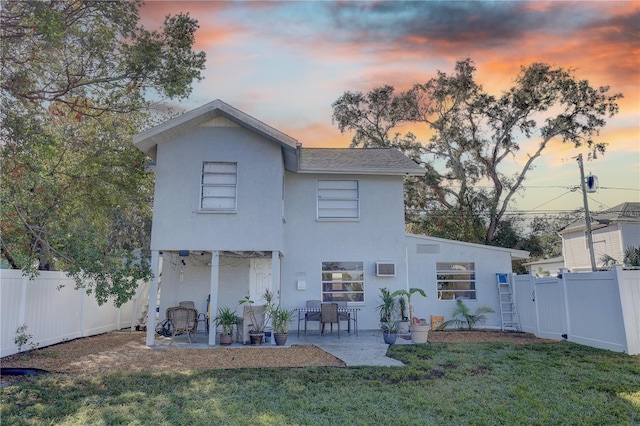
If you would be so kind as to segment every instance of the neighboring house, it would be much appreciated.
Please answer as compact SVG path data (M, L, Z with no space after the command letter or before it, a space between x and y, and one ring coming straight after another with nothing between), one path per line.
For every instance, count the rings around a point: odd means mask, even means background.
M564 268L564 260L563 256L559 256L546 259L540 259L535 261L523 263L522 265L528 268L530 274L534 274L538 277L557 276L561 268Z
M305 149L294 139L220 101L216 100L135 136L133 144L154 160L156 176L151 244L152 262L155 278L150 284L149 299L155 306L160 281L159 315L162 320L166 309L184 300L194 300L198 311L205 312L210 294L212 317L219 307L228 306L242 313L237 301L249 294L258 304L265 289L275 290L281 305L288 309L304 306L306 300L343 300L361 309L358 316L360 329L378 328L376 308L380 287L388 287L391 291L408 287L422 287L428 294L428 299L414 301L417 316L451 313L455 296L498 307L495 273L511 271L511 258L527 258L528 252L415 236L405 235L403 181L405 176L424 174L424 169L395 149ZM148 320L147 343L153 344L155 317L151 308ZM209 344L215 344L215 333L209 333ZM489 325L499 325L496 315Z
M624 253L627 248L640 246L640 202L626 202L597 214L592 214L591 226L596 265L599 269L605 266L605 260L607 256L615 260L618 265L623 263ZM562 239L564 263L566 268L573 272L591 271L590 255L587 241L585 220L578 220L560 231Z

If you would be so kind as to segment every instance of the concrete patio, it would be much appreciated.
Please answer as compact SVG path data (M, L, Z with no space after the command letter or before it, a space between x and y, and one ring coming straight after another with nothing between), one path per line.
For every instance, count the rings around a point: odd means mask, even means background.
M331 333L327 332L322 337L317 330L309 330L307 337L301 332L299 338L296 330L290 330L285 348L296 345L314 345L342 360L349 366L404 366L402 362L385 356L389 345L384 343L381 330L360 330L357 337L353 331L350 334L341 330L339 338L336 330ZM157 336L153 348L160 348L170 346L213 350L224 347L219 345L213 346L208 346L208 335L200 332L191 336L192 344L189 343L186 335L176 336L175 341L171 345L171 338ZM253 346L249 344L236 343L234 335L234 343L224 348L276 347L274 340L259 346ZM399 336L395 344L411 344L411 341Z

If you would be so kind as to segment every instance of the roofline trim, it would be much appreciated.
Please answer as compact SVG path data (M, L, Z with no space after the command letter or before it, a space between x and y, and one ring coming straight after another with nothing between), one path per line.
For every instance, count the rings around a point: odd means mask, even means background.
M312 169L307 168L303 169L299 169L297 172L301 174L356 174L379 175L391 175L414 176L422 176L425 172L424 170L406 169L391 169L369 168L352 168L336 169L314 168Z
M458 244L475 248L479 248L493 250L503 252L508 252L513 258L518 259L527 259L531 256L529 251L499 247L475 243L466 242L455 240L446 239L437 237L413 234L406 234L407 237L412 237L420 239L438 241L438 242Z

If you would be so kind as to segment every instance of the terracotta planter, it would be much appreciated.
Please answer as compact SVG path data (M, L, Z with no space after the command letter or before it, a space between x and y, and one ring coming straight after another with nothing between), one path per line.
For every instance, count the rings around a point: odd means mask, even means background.
M231 344L233 339L231 338L233 337L232 334L230 334L220 333L219 338L220 345L222 345L226 346Z
M430 326L426 325L411 325L410 327L411 337L412 343L416 344L420 344L427 343L428 339L428 331L430 330Z
M288 337L288 334L286 333L274 333L273 337L274 335L275 342L277 346L281 346L285 345Z

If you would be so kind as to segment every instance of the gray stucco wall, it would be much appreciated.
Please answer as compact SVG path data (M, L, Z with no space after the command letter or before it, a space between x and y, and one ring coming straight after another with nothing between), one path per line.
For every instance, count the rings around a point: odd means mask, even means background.
M153 225L151 246L152 250L178 250L182 249L201 250L282 250L282 218L283 162L280 146L242 128L205 128L196 129L171 141L158 145ZM204 161L237 162L237 211L233 213L203 213L199 208L202 165Z

